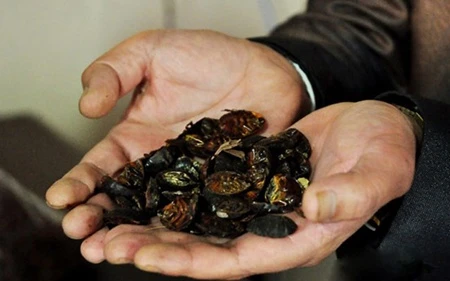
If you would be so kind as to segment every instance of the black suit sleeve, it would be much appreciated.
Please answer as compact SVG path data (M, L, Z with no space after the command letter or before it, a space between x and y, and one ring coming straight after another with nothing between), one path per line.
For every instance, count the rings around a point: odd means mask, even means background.
M269 46L284 54L299 64L311 80L316 96L318 108L323 106L342 101L356 101L374 97L379 93L391 90L403 91L405 87L409 38L409 27L408 22L409 6L408 1L376 1L370 0L344 1L316 0L309 2L309 7L306 13L295 16L275 29L268 37L250 39Z

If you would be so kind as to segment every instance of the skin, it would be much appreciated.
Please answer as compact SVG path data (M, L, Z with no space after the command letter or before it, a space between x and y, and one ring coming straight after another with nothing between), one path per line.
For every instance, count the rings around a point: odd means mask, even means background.
M376 210L389 201L406 193L410 187L414 173L415 153L415 140L411 124L394 106L378 101L364 101L356 103L341 103L318 110L295 122L300 114L308 105L300 78L288 61L276 52L260 44L209 31L149 31L137 35L123 42L93 62L83 73L82 80L85 91L80 100L80 111L85 117L98 118L108 113L122 96L136 88L132 101L122 119L101 142L85 155L81 162L48 189L46 197L49 206L58 209L70 208L62 223L65 234L74 239L83 239L81 254L92 263L107 261L115 264L132 263L141 270L177 276L181 275L201 279L238 279L255 274L280 271L298 266L313 266L328 256L371 217ZM247 234L231 241L200 237L188 234L172 232L160 227L157 222L149 226L121 225L111 230L101 227L103 209L111 209L111 204L104 195L92 196L95 185L104 174L113 174L125 164L162 145L165 140L179 134L187 123L206 116L219 117L225 109L243 108L261 113L267 120L266 134L276 133L291 126L303 131L310 141L313 149L311 161L314 172L311 185L304 195L303 208L306 219L294 214L288 214L300 227L294 234L282 239L273 239Z

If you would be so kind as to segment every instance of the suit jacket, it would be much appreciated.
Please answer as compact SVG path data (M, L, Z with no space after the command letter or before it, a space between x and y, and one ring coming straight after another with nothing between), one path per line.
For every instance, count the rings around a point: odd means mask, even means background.
M337 253L341 260L343 273L351 280L450 280L450 192L450 0L415 0L310 0L306 13L295 16L279 26L268 37L251 39L271 47L298 63L311 80L319 107L342 101L355 101L375 98L384 92L393 90L408 95L419 107L425 122L423 144L417 162L414 182L409 192L398 202L395 216L385 229L374 234L365 229L360 230L341 246Z

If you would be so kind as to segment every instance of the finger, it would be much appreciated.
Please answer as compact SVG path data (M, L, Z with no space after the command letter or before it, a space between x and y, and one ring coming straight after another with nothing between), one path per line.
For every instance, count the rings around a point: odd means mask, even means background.
M145 229L149 226L137 225L125 224L121 224L111 229L105 237L104 243L106 244L113 240L115 238L123 234L128 233L145 233L148 231Z
M54 183L46 192L46 199L49 206L56 209L64 209L78 204L88 199L94 191L96 186L104 175L114 173L128 161L128 157L125 155L123 147L117 142L113 141L111 136L97 144L81 161L80 164L77 165L59 180Z
M171 243L150 243L138 250L135 255L134 260L135 265L142 270L162 274L176 276L188 276L193 278L206 279L233 278L238 271L240 272L237 260L237 256L228 248L221 247L203 242L185 244Z
M106 115L116 104L120 96L121 88L120 81L117 73L110 65L98 62L96 62L91 67L89 73L91 77L89 79L85 84L83 93L79 101L79 110L84 117L93 118L97 118Z
M111 242L105 244L104 250L105 258L107 261L113 264L121 264L132 263L135 253L144 245L152 243L159 242L159 240L153 236L142 233L138 233L128 232L115 237Z
M67 215L63 218L62 225L63 229L67 236L76 239L82 239L90 235L99 229L103 226L103 216L104 210L111 210L114 208L114 204L106 194L102 193L96 195L92 197L84 204L80 205L76 207L66 214Z
M271 270L269 264L273 264L273 260L285 256L286 252L274 253L274 249L285 248L290 249L292 242L291 238L277 239L270 239L250 234L245 235L235 240L226 240L230 243L213 243L202 237L169 231L168 233L159 232L153 236L159 240L141 246L135 253L134 262L137 267L143 270L167 275L180 276L187 276L200 279L234 279L252 275L257 272L261 272L264 270ZM261 260L261 256L270 256L271 259ZM280 263L284 263L283 259Z
M100 207L104 210L111 210L114 208L114 204L113 202L107 194L103 193L99 193L90 198L89 199L86 203L88 205L92 205Z
M126 253L126 261L131 262L130 258L134 253L134 262L137 267L145 271L177 276L187 276L199 279L236 279L260 273L279 271L301 265L314 265L329 255L346 239L360 227L361 221L356 221L326 224L320 224L305 220L293 214L289 214L300 227L294 234L284 238L278 239L267 238L251 234L247 234L226 243L218 244L209 242L202 237L169 231L158 231L154 233L139 233L140 238L135 238L131 235L127 234L116 236L107 246L111 255L115 255L119 252ZM126 252L132 247L132 252ZM136 245L135 241L140 241ZM149 235L153 237L144 237Z
M172 243L181 244L188 243L199 240L199 238L185 233L179 233L165 230L158 233L164 235L163 239L160 235L154 235L154 233L144 232L128 232L115 236L112 240L105 244L105 258L111 263L117 264L128 263L132 263L137 251L146 245L160 243L164 240Z
M53 208L58 209L63 209L79 202L85 201L93 191L97 183L105 173L97 166L88 162L83 162L77 165L59 180L57 181L47 190L46 195L47 204Z
M89 227L89 221L98 220L98 226L103 226L102 219L96 211L97 207L104 209L112 209L111 201L106 202L105 198L101 198L103 194L98 194L89 200L87 205L83 208L75 208L80 212L67 220L72 224L70 227L72 231L71 233L69 230L65 221L63 225L64 230L72 235L78 235L78 237L85 237L89 235L89 233L96 232L84 240L81 246L81 253L90 263L99 263L106 259L104 251L105 246L111 238L124 232L137 233L145 231L143 226L131 225L119 225L111 230L105 227L97 231L96 227ZM73 234L73 230L73 228L79 231L77 234ZM74 221L78 216L80 220ZM80 231L80 229L85 229L85 231ZM77 222L77 226L73 224ZM92 218L93 215L96 218ZM82 223L83 220L86 223Z
M400 149L391 149L385 153L375 152L367 153L363 154L354 166L347 172L339 173L313 181L305 193L303 199L302 210L307 218L314 221L330 221L351 220L370 216L389 201L402 195L406 192L411 183L411 179L405 175L412 174L413 164L405 152Z
M221 245L206 242L200 240L189 242L189 241L181 243L177 242L163 241L159 243L150 243L142 247L135 253L134 262L137 267L145 271L160 273L167 275L180 276L188 276L192 278L212 280L210 279L234 279L249 276L257 273L281 270L285 268L292 267L302 261L292 256L289 249L293 249L293 245L290 238L277 239L269 239L249 234L245 238L245 242ZM303 249L296 247L297 253L302 253ZM283 251L275 250L277 249L284 249ZM276 259L277 263L273 262Z
M153 236L160 241L169 242L177 242L196 241L200 240L209 241L220 244L230 239L221 239L214 237L204 237L192 235L186 233L169 230L164 226L160 223L159 218L153 217L149 225L135 225L125 224L119 225L110 230L105 238L105 243L108 243L112 241L117 237L124 234L131 233L142 233Z
M103 116L109 112L114 106L119 98L137 86L139 82L143 80L148 65L150 65L151 59L149 50L153 48L156 38L155 32L148 32L139 34L123 42L93 62L82 74L82 82L84 91L79 104L80 112L87 117L94 118Z
M150 243L159 243L164 242L169 243L186 243L201 240L204 238L180 232L170 231L160 224L146 226L128 225L120 225L109 231L104 240L105 248L105 256L108 261L116 264L132 262L136 251L142 247Z
M90 235L100 228L103 224L103 207L96 205L83 204L76 207L65 215L62 222L62 226L64 231L67 236L73 239L82 239Z
M106 227L99 230L83 241L80 248L82 256L88 261L95 264L101 263L105 260L104 253L104 239L107 233L108 233L108 229Z

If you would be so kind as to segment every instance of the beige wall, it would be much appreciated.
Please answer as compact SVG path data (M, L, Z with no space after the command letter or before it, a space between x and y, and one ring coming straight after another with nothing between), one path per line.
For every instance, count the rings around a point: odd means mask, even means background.
M1 0L0 18L0 119L24 113L33 115L80 149L86 150L99 140L118 119L128 100L123 100L112 114L100 120L87 120L78 113L78 98L81 92L80 75L85 67L93 60L111 47L132 34L147 29L170 27L197 29L212 29L240 37L264 35L273 21L279 22L304 9L306 0L140 0L127 1L123 0L43 0L39 1L19 0ZM261 12L264 8L273 12L265 15L264 20Z

